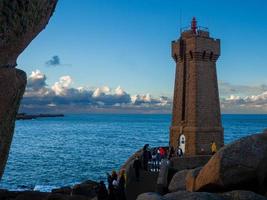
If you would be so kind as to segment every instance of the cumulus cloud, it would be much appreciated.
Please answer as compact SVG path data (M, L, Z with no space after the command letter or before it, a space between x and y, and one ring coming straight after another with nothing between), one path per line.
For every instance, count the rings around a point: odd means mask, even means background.
M171 100L167 97L162 96L159 98L153 98L150 94L147 94L143 95L135 95L131 96L131 100L133 105L143 105L147 106L151 105L164 106L170 104Z
M228 97L231 95L237 95L243 97L241 96L257 95L262 93L263 92L267 91L267 85L262 84L262 85L255 86L241 85L237 85L222 81L219 81L219 92L221 97L224 98Z
M61 112L67 111L78 112L89 112L93 110L97 113L99 110L104 111L111 110L115 112L119 110L122 111L134 112L138 110L138 112L150 112L154 110L161 113L160 109L164 110L165 109L170 110L171 101L166 97L153 98L150 94L143 95L139 94L135 95L131 95L121 87L113 88L106 86L90 89L83 87L78 87L76 88L72 86L74 80L69 76L63 76L50 87L46 84L46 75L37 70L32 72L28 79L28 84L22 102L21 110L35 112L33 111L45 112L52 109L55 111L61 107Z
M227 98L225 98L221 99L221 106L223 110L224 111L228 113L266 113L267 111L267 91L264 92L258 95L254 95L242 97L233 95L231 95Z
M49 66L56 66L61 65L60 59L59 56L55 55L53 56L52 57L52 58L46 62L46 65Z
M21 111L40 112L45 112L49 111L54 112L103 112L148 113L171 113L172 99L166 96L154 97L150 94L131 94L119 86L115 88L112 88L108 86L98 87L93 89L84 87L73 87L73 80L71 76L63 76L49 87L46 82L47 78L46 75L39 70L31 72L28 78L28 83L24 97L22 102ZM224 82L219 82L219 86L221 107L223 113L267 113L267 86L263 85L257 86L235 85Z
M69 76L63 76L61 77L60 77L59 81L54 84L51 88L55 93L56 95L61 96L59 95L65 96L69 92L69 88L73 81L71 77Z
M45 74L44 74L39 70L35 70L37 71L32 71L30 75L29 76L27 85L28 89L37 90L38 90L45 87L46 85L46 78Z
M221 107L223 112L228 113L266 113L267 111L267 86L263 84L263 85L254 86L244 85L236 85L221 81L219 83L219 88L221 100Z

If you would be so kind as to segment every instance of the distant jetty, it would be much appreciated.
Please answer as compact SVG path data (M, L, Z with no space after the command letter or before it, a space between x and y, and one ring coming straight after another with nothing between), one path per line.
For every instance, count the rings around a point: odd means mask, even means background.
M64 117L64 114L33 114L19 113L18 115L17 113L16 119L19 120L28 120L40 118L56 117Z

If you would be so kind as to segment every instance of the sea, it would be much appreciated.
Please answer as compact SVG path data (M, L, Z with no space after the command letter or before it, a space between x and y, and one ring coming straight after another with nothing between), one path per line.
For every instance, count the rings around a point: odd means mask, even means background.
M16 122L15 132L8 161L4 175L0 183L0 188L12 190L32 190L49 191L54 188L68 186L88 180L106 180L106 172L119 169L122 164L136 151L148 143L151 147L168 145L169 129L171 121L171 115L133 114L80 114L78 115L67 115L64 117L46 118L42 118L31 120L20 120ZM241 137L261 132L267 128L267 115L234 115L226 114L222 116L225 138L225 143L229 143Z

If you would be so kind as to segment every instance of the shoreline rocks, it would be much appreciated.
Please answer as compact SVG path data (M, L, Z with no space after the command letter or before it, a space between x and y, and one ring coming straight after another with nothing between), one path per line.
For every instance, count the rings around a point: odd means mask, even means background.
M95 181L87 180L87 181L77 184L73 186L72 187L68 186L63 187L54 189L50 192L30 191L15 191L1 190L0 188L0 200L86 200L96 198L99 184Z
M230 144L219 150L203 168L197 176L194 191L208 191L212 192L217 191L227 191L239 189L251 190L252 191L259 192L258 189L263 187L266 190L261 192L267 192L267 185L260 185L262 184L267 184L267 133L262 133L249 136L242 138ZM260 176L261 180L258 180Z
M168 187L168 190L171 192L176 192L180 190L186 190L186 178L189 171L190 170L182 170L178 172L173 176L173 177Z
M238 191L234 191L223 193L218 193L198 192L179 191L177 192L169 193L163 196L153 192L149 192L141 194L138 196L137 200L266 200L267 198L265 197L250 191L240 190L236 190Z
M138 200L172 200L195 199L199 200L203 199L220 200L250 200L248 199L262 200L267 199L267 133L265 129L264 133L251 135L240 139L222 148L202 167L178 171L175 175L173 175L169 185L168 184L169 193L162 196L157 193L145 193L138 196Z

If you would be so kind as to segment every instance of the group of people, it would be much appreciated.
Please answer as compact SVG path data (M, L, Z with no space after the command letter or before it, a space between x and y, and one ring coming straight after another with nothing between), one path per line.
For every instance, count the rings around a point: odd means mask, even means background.
M141 158L137 156L136 156L134 161L133 163L133 167L135 171L136 181L139 181L140 177L140 169L142 168L146 171L160 172L159 171L162 160L168 158L169 161L172 157L183 157L184 153L180 146L178 146L175 150L172 146L168 149L161 147L157 148L149 149L149 144L145 144L142 150L142 153ZM216 144L213 140L210 146L210 147L212 155L216 153L217 151L217 146Z
M107 173L108 190L106 187L104 181L100 181L99 188L97 194L97 196L98 200L126 200L125 185L126 187L126 177L125 170L121 170L119 176L115 170L113 170L111 174Z
M164 147L155 148L151 149L149 149L149 144L146 144L143 148L142 159L143 162L143 166L144 170L149 171L159 171L161 162L163 158L164 159L167 158L168 152Z
M163 159L170 159L173 157L182 157L184 154L183 150L179 147L175 150L172 146L168 149L161 147L157 148L149 149L149 144L145 144L142 150L142 157L136 156L134 161L133 166L135 173L136 181L140 181L140 169L142 168L146 171L150 171L157 172L160 170L160 166ZM107 172L108 181L107 179L108 185L108 191L104 182L100 181L97 197L98 197L98 200L126 200L125 188L126 184L126 177L125 170L121 170L119 176L114 169L111 175ZM217 148L216 144L213 140L210 146L212 155L217 152Z
M136 156L134 161L133 163L133 167L135 171L136 182L137 181L139 181L140 175L140 170L141 168L146 171L150 171L157 172L160 170L160 165L163 159L167 158L168 152L165 148L161 147L157 148L149 149L149 144L146 144L143 148L141 158L138 156Z

